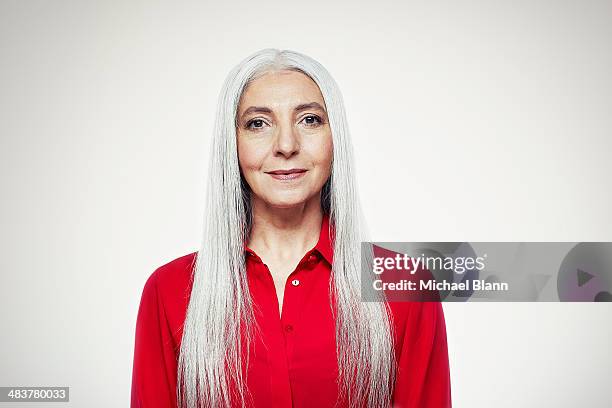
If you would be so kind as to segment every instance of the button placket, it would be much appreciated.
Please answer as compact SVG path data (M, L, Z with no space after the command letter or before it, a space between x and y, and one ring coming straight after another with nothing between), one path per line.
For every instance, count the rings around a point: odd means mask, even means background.
M292 334L294 331L294 327L296 314L295 310L301 302L301 293L299 292L301 281L295 277L286 283L283 311L283 327L285 334ZM291 347L291 343L290 339L288 339L287 345L290 350ZM292 274L293 275L299 273L299 268Z
M286 289L284 303L287 307L283 309L283 319L282 326L288 357L292 356L295 339L298 321L304 299L304 279L307 278L308 270L311 269L312 259L312 254L304 256L288 279L286 285ZM289 366L291 366L291 360L289 357ZM314 256L316 262L318 258Z

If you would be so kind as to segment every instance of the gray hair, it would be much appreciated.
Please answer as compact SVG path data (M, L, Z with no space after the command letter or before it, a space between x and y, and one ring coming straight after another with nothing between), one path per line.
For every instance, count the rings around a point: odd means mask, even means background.
M329 214L330 224L335 232L332 241L334 255L329 290L330 301L335 298L336 344L339 373L339 401L345 401L351 406L365 404L369 407L388 407L391 403L396 367L390 311L386 302L360 302L361 285L360 262L361 256L360 243L366 234L353 171L353 152L341 93L335 81L323 66L308 56L288 50L265 49L248 56L229 73L220 92L214 127L206 196L202 243L193 267L192 289L184 326L178 363L177 400L180 408L229 406L232 401L246 405L246 381L242 373L242 348L248 348L258 331L246 274L244 248L251 226L250 190L241 177L237 154L236 119L240 97L250 82L265 72L280 70L298 71L310 77L318 86L325 102L333 140L333 154L331 175L324 187L321 196L323 212ZM232 393L232 385L236 386L237 396Z

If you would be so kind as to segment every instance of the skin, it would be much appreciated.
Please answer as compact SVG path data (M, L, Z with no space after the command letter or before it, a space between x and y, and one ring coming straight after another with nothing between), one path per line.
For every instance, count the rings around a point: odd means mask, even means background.
M287 279L307 251L313 248L318 241L323 214L321 207L321 189L330 176L333 151L332 135L323 97L316 83L302 73L286 70L268 72L250 83L241 96L237 116L237 135L238 155L241 172L252 191L253 225L248 245L268 266L275 285L280 313L282 314L283 297ZM267 172L294 168L305 169L305 173L296 180L277 180Z

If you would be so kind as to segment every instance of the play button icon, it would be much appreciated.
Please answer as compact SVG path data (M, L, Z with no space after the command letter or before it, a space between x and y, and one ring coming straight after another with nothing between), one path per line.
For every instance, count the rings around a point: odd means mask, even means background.
M577 269L578 288L579 287L581 287L589 281L595 276L578 268Z

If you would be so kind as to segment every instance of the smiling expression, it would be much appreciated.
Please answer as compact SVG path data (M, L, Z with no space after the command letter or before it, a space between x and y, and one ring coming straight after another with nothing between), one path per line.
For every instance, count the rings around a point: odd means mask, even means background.
M330 176L333 150L332 135L322 94L314 81L301 72L285 70L267 72L250 83L241 96L237 114L237 141L239 162L242 174L252 191L254 200L261 200L269 206L286 208L303 204L312 199L320 199L321 189Z

